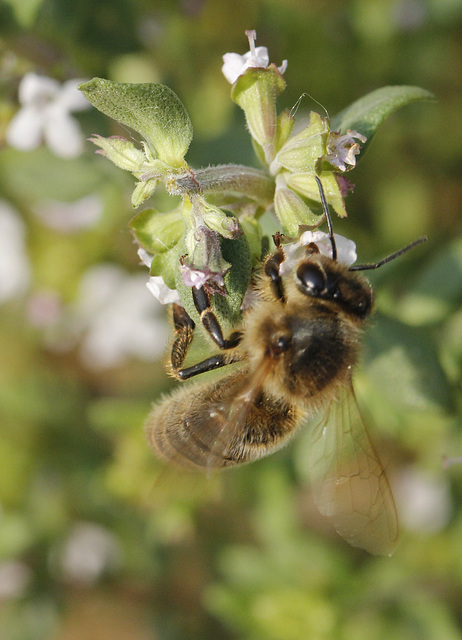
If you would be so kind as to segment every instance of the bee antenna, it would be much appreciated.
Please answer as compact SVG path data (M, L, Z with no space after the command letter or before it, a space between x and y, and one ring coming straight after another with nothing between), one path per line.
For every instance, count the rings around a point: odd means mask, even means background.
M332 249L332 260L337 260L337 250L333 231L332 222L324 190L321 181L319 177L315 175L315 179L317 183L320 195L323 212L325 216L328 227L328 233Z
M369 264L355 265L349 267L349 271L371 270L376 269L385 264L391 261L417 246L427 241L428 237L424 236L417 239L394 253L382 259L378 262Z

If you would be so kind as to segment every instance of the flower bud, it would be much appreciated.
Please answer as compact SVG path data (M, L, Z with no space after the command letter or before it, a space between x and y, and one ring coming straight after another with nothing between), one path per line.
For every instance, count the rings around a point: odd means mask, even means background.
M122 137L112 136L107 138L94 134L90 141L100 148L96 153L103 155L113 162L119 168L135 173L140 172L146 160L145 154L132 143Z

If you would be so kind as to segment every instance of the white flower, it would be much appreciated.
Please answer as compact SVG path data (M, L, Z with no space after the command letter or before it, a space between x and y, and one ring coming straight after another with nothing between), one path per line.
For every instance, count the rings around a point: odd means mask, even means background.
M304 252L304 247L313 243L318 247L320 253L325 256L332 257L332 247L328 233L318 231L304 231L297 242L290 243L283 245L285 260L281 263L279 272L282 277L291 273L295 266L302 257ZM355 243L349 239L334 233L334 238L337 251L337 261L349 266L355 262L357 258Z
M176 289L170 289L165 283L162 276L150 276L149 280L146 284L148 289L161 304L166 305L164 304L180 303L180 298Z
M80 522L75 525L64 545L60 558L61 570L67 580L84 584L93 584L107 572L119 566L121 554L120 547L117 540L110 532L99 525L89 522Z
M4 201L0 201L0 303L24 293L28 289L30 278L30 266L26 251L25 238L25 230L23 222L17 213Z
M170 289L165 283L162 276L150 276L149 280L146 284L148 289L161 304L166 305L164 304L180 303L180 299L176 289ZM142 248L139 248L138 254L143 264L150 268L153 258L154 257Z
M327 153L325 159L332 165L336 167L343 172L347 170L347 165L354 167L356 163L356 156L360 151L360 144L354 141L357 139L364 144L367 140L367 137L353 130L347 130L346 134L341 134L338 132L330 132L327 147Z
M232 84L250 67L259 68L266 68L270 65L268 50L266 47L255 47L256 34L256 30L250 30L245 32L248 38L250 47L250 51L243 55L235 53L227 53L223 55L223 62L222 71L226 79ZM287 68L287 60L284 60L281 66L277 67L282 75Z
M101 198L96 194L91 194L71 203L52 200L41 201L34 206L34 211L41 220L50 227L63 233L71 233L93 227L101 217L103 209L103 204Z
M446 526L452 514L453 506L451 500L449 482L446 477L412 467L403 469L396 477L393 489L400 519L406 528L424 534L430 534L438 532Z
M83 335L80 352L83 361L89 368L100 369L113 367L121 364L131 356L147 361L154 360L162 355L168 336L167 324L160 318L159 309L146 292L144 277L140 274L131 275L118 266L110 264L101 264L90 269L82 278L80 295L77 305L76 313Z
M82 81L77 79L70 80L61 85L56 80L33 73L28 73L22 78L19 88L19 100L22 106L18 112L13 118L6 132L6 139L9 144L17 149L24 151L30 151L37 148L44 140L55 155L66 158L74 157L80 154L83 148L83 136L78 123L69 113L84 110L91 106L77 88Z

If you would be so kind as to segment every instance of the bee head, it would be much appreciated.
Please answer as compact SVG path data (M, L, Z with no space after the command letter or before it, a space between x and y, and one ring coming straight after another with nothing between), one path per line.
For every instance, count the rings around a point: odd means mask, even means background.
M295 273L296 284L299 291L310 298L334 303L348 313L360 319L367 317L371 312L373 304L373 294L369 283L362 277L352 273L342 264L320 254L314 254L304 259L297 265Z

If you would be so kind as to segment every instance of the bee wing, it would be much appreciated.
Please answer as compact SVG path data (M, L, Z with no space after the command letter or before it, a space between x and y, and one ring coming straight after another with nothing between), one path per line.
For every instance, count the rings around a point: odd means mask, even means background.
M252 409L255 401L261 392L265 379L268 374L268 364L264 361L250 376L247 372L233 390L233 400L228 403L216 403L209 406L209 415L214 423L214 428L210 430L209 435L213 439L209 450L207 466L209 470L214 468L223 466L223 459L234 459L234 463L249 461L255 457L247 458L248 447L243 444L240 435L246 430L249 413ZM244 454L245 458L241 459Z
M313 482L314 497L321 513L331 519L338 533L353 546L362 548L371 553L391 555L396 545L398 534L397 515L393 497L385 471L367 434L351 384L341 391L341 397L331 405L325 417L313 432L309 456L310 472Z

